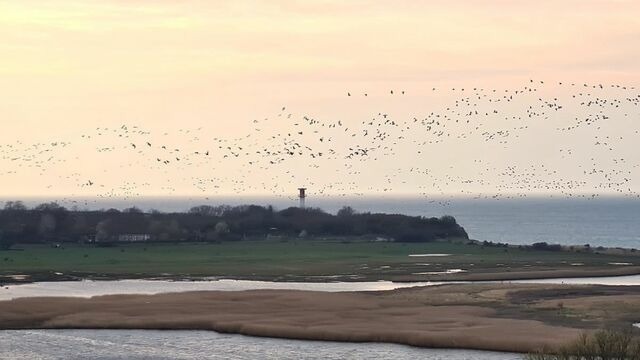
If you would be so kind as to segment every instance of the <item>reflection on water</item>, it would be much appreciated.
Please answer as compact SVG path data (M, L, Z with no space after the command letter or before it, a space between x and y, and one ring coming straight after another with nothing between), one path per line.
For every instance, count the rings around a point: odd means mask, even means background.
M597 277L571 278L545 279L513 281L519 283L534 283L557 284L566 284L611 285L618 285L627 286L640 285L640 275L632 275L628 276Z
M392 344L372 343L347 343L277 339L250 337L239 335L228 335L205 331L106 330L48 330L24 331L0 331L0 359L36 359L40 360L67 359L90 359L111 360L130 359L134 360L153 359L165 360L218 359L344 359L378 359L401 360L405 359L462 360L512 360L521 359L520 355L516 354L460 350L424 349Z
M171 292L196 291L235 291L265 289L302 290L336 292L347 291L377 291L420 286L429 286L448 283L446 282L424 282L396 283L388 281L368 282L331 282L319 283L297 282L280 282L237 280L224 280L200 281L135 280L89 281L41 282L18 285L10 285L0 289L0 300L7 300L24 297L59 296L70 296L87 297L103 295L124 294L151 294ZM569 278L534 280L511 281L515 283L587 284L620 285L640 285L640 275L627 276L580 278Z
M13 298L47 296L75 296L86 297L117 294L152 294L168 292L201 291L239 291L246 290L269 289L304 290L333 292L348 291L365 291L388 290L407 287L435 285L440 283L429 282L397 283L388 281L368 282L330 282L320 283L298 282L277 282L222 279L224 280L200 281L135 280L87 281L40 282L18 285L11 285L0 289L0 300L9 300Z

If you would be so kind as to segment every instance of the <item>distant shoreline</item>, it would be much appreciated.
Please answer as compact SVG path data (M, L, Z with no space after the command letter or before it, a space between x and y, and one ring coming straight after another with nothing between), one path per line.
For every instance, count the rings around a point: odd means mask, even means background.
M448 274L437 277L424 278L409 275L393 277L386 279L355 279L348 277L333 276L322 278L315 276L288 278L275 278L264 276L186 276L182 275L134 276L114 276L95 274L75 275L71 274L46 276L49 274L39 274L27 275L23 274L9 275L0 275L0 285L17 285L41 282L78 281L156 280L177 281L237 280L255 281L288 282L326 283L335 282L389 281L399 283L440 282L458 282L463 283L532 280L542 280L566 278L575 278L622 277L640 275L640 266L630 266L610 269L555 270L545 270L525 272L468 273Z
M450 274L444 275L438 280L445 281L471 281L469 282L502 281L536 280L567 278L613 277L620 276L640 275L640 266L629 266L610 269L591 269L569 270L544 270L524 272L507 272L485 273L472 273ZM399 282L411 282L419 280L412 280L411 276L395 278L393 281Z
M143 295L113 295L88 298L24 298L0 302L0 329L133 329L213 330L218 332L293 339L356 342L388 342L422 347L457 348L526 353L545 348L555 348L570 342L583 332L603 326L603 321L618 326L630 326L637 315L631 309L640 307L640 286L580 286L528 284L465 284L401 289L389 291L332 293L288 290L208 291ZM606 320L599 317L603 305L609 310ZM565 311L579 315L575 317L563 316Z
M456 240L419 243L398 243L354 238L332 239L317 239L277 238L258 240L232 241L213 243L151 243L124 244L113 247L98 247L91 245L65 244L59 248L45 245L33 245L15 250L0 251L0 284L13 284L38 282L91 280L150 279L177 280L229 279L286 282L344 282L383 281L404 282L495 281L640 275L640 251L608 248L599 249L542 247L542 249L501 244L487 244L465 240Z

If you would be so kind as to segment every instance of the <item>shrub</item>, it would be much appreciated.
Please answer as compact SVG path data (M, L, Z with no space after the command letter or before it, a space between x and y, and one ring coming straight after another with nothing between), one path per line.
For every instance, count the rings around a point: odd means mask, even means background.
M634 338L631 330L601 330L591 335L583 334L574 342L555 351L543 350L538 353L526 355L525 360L632 360L640 360L640 339Z
M545 242L539 242L531 245L532 248L536 250L553 251L560 251L562 250L562 246L558 244L549 244Z

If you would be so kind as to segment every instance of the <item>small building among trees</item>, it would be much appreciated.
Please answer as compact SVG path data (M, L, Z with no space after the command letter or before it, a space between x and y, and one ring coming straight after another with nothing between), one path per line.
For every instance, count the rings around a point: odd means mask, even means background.
M119 234L117 238L118 243L119 242L141 242L148 241L151 239L151 235L147 234Z

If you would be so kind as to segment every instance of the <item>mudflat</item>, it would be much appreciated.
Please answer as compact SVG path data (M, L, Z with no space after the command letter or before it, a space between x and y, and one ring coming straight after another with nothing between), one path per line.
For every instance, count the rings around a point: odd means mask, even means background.
M233 292L210 291L143 295L116 295L87 298L24 298L0 302L0 329L108 328L113 329L188 329L296 339L362 342L387 342L426 347L439 347L524 352L560 346L572 341L581 333L606 326L627 327L640 319L640 286L604 286L520 284L465 284L401 289L391 291L334 293L284 290L260 290Z

